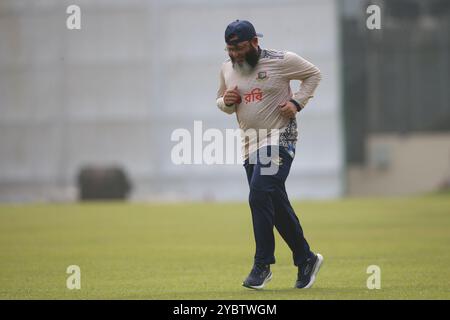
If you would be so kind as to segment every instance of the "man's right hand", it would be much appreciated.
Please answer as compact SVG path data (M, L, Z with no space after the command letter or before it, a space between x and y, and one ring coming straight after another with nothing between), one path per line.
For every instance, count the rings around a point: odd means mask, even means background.
M226 90L223 97L225 105L230 106L241 103L241 97L239 94L237 86L234 86L236 87L232 90Z

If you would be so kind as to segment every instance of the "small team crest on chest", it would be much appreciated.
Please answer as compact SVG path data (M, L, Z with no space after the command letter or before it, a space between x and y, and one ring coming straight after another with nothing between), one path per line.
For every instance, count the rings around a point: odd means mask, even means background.
M265 71L260 71L262 72L258 72L258 74L256 80L263 80L267 79L267 72Z

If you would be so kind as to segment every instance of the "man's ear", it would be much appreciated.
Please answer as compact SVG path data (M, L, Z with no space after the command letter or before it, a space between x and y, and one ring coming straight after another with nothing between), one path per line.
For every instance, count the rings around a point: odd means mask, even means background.
M258 39L259 38L255 37L251 40L251 44L256 50L258 47Z

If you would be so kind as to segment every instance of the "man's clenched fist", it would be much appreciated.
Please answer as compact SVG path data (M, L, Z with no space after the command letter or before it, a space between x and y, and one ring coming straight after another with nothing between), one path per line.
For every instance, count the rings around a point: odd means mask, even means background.
M226 90L223 97L225 105L230 106L232 105L241 103L242 100L240 94L239 94L237 86L234 86L236 87L232 90Z
M280 105L279 106L281 114L285 117L290 118L295 118L295 117L297 113L297 109L295 105L291 102L290 101L286 101L286 102Z

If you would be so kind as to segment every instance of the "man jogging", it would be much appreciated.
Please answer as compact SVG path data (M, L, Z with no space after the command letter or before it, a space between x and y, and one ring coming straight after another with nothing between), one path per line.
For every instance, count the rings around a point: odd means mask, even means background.
M236 113L240 129L244 132L257 130L257 134L243 135L244 164L250 189L249 204L251 209L256 249L253 268L247 278L243 281L243 286L254 289L262 289L272 276L269 265L275 263L274 251L275 247L273 229L274 225L293 253L294 264L298 267L298 275L295 288L308 288L312 286L323 260L322 256L311 251L308 243L304 237L301 225L288 199L285 187L285 183L294 157L297 138L297 129L296 114L302 110L312 96L321 79L320 70L309 62L292 52L261 49L258 44L259 37L250 21L236 20L228 25L225 32L225 40L230 59L223 63L220 74L220 85L217 97L217 107L228 114ZM291 80L301 80L300 91L292 94L289 84ZM277 164L277 170L271 174L264 174L264 169L273 164ZM263 161L263 155L269 157L270 161Z

